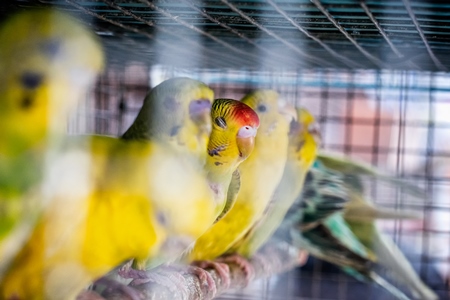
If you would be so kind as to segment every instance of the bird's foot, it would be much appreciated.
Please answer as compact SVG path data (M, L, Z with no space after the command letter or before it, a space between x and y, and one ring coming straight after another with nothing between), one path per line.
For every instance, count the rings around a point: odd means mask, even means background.
M309 255L309 253L308 252L304 250L300 250L298 257L298 265L301 266L305 265L306 261L307 262Z
M123 299L137 300L141 300L142 298L139 291L136 290L129 286L109 278L104 277L97 280L93 285L101 285L105 287L105 288L101 294L104 297L109 298L113 295L118 295L118 294L122 297L127 297ZM97 298L91 298L96 300ZM86 299L91 299L90 297ZM98 298L99 300L103 298Z
M154 284L159 285L166 288L172 292L176 290L181 291L185 289L185 282L184 277L176 272L173 272L173 266L164 265L150 270L139 270L132 268L133 261L131 260L118 269L118 273L122 278L133 279L129 284L130 286L135 287L142 286L146 284Z
M171 274L186 274L193 275L198 278L198 281L193 283L198 283L198 292L201 293L200 298L205 299L210 299L214 298L217 293L217 289L215 281L211 274L207 271L195 265L170 265L166 267L172 271Z
M144 279L148 277L147 272L143 270L139 270L132 268L133 260L131 260L119 267L118 273L122 278L131 279Z
M154 295L158 295L166 294L171 297L184 299L188 297L189 293L189 286L187 283L185 278L180 271L180 267L166 264L147 270L136 270L131 267L132 262L128 262L121 267L117 273L124 278L131 278L132 280L128 285L143 293L147 298L151 298Z
M216 273L218 278L220 281L220 285L225 289L229 288L231 282L229 266L226 264L214 261L202 260L204 261L194 261L191 265L198 267L202 269L212 269Z
M249 261L245 258L242 256L238 254L233 254L229 255L223 256L215 260L216 262L228 264L234 264L238 266L244 275L245 280L245 284L244 287L245 287L254 279L255 275L255 271L253 267Z

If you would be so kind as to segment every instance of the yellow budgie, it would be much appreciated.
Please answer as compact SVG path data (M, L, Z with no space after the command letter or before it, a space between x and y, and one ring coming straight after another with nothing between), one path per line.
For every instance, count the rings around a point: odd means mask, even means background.
M302 190L305 177L309 169L316 158L320 142L320 135L317 129L315 119L305 108L297 108L297 115L298 121L291 121L291 129L289 133L289 143L287 160L282 178L275 192L267 211L254 227L249 231L245 237L229 250L230 253L238 253L246 257L251 257L275 231L281 223L289 208L300 195Z
M278 95L275 91L267 90L259 90L249 94L242 99L243 103L247 104L257 112L260 119L260 125L253 152L248 159L241 164L239 169L241 174L241 187L234 204L229 211L199 238L189 256L189 260L211 260L223 254L251 228L262 215L282 175L287 155L289 122L279 110Z
M103 52L99 42L92 33L70 16L52 9L22 11L6 20L0 30L0 207L0 276L12 257L26 237L43 205L42 198L35 196L39 189L39 183L44 174L46 158L53 146L66 131L65 125L68 112L86 92L103 66Z
M208 139L211 132L211 105L214 93L206 84L196 80L182 77L169 79L159 84L150 91L145 98L142 106L135 120L121 137L126 140L146 140L161 141L169 143L179 151L179 155L188 156L192 155L193 160L198 160L198 169L202 169L206 160ZM146 274L139 273L134 275L130 264L126 264L119 272L123 277L144 277ZM150 267L148 260L143 261L135 260L133 266L140 270ZM161 253L160 261L165 261L173 259L174 253L165 251ZM171 241L173 245L179 245L180 254L184 249L176 241ZM152 258L150 262L157 264L158 260Z

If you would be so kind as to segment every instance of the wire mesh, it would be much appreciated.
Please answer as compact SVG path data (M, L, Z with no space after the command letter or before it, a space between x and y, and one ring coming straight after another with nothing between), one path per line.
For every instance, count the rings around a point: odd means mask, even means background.
M402 190L393 190L376 182L371 185L370 196L379 204L400 209L407 208L421 212L424 220L385 222L380 225L406 253L421 278L444 299L449 299L450 257L450 172L448 139L450 135L450 79L446 71L450 66L448 55L450 29L449 25L450 5L423 1L292 1L272 1L184 0L180 1L44 0L23 0L0 3L0 15L5 16L14 10L40 6L55 6L80 18L102 38L108 57L108 67L95 88L72 116L68 128L71 134L92 133L119 136L126 130L136 116L149 89L163 80L175 76L186 76L204 81L214 89L216 97L239 98L254 88L271 88L277 90L288 101L306 106L317 118L321 126L324 148L361 159L425 189L428 198L421 201L409 198ZM305 267L255 283L247 289L226 294L224 299L390 299L386 293L374 285L360 283L327 264L316 260L309 260Z
M102 0L84 1L66 0L21 0L9 5L3 4L2 10L5 15L10 7L23 7L55 5L80 17L88 15L95 17L90 23L103 38L107 47L110 60L124 60L131 55L139 57L141 61L150 64L164 63L176 66L212 68L235 67L268 68L287 68L294 69L300 67L393 69L446 71L450 64L447 54L449 38L448 16L450 12L450 5L438 2L420 1L317 1L288 1L257 0L247 1L210 0L156 1Z

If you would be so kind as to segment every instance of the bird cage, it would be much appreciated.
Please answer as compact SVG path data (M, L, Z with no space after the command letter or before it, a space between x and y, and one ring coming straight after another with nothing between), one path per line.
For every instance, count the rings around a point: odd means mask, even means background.
M448 54L450 47L450 4L424 1L246 0L184 0L176 1L158 0L19 0L0 3L2 19L15 11L51 6L75 16L90 28L101 38L107 57L107 67L85 99L72 114L68 124L69 134L96 134L121 136L134 120L148 91L168 78L183 76L203 81L214 90L216 98L239 99L249 91L261 88L275 89L287 102L307 107L319 122L322 139L322 148L364 161L425 191L426 197L419 201L401 189L368 179L369 195L377 204L399 210L410 209L420 214L421 220L398 220L380 221L379 225L401 249L423 281L443 299L450 298L450 149L448 141L450 137L450 61ZM245 289L234 289L221 294L217 299L395 299L380 287L354 279L329 263L309 257L303 266L253 282Z

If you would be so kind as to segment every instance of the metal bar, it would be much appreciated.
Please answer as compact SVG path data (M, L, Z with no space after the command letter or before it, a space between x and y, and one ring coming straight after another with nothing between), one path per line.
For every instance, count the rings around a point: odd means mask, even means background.
M432 210L428 207L437 204L436 202L433 185L430 179L436 174L433 163L427 163L424 168L426 179L427 177L425 192L426 190L427 197L424 201L424 205L423 210L424 216L423 220L424 224L431 224L431 219L433 219ZM433 157L435 157L435 136L436 132L435 127L435 122L429 122L426 146L426 161L433 161ZM439 106L435 106L435 96L431 89L434 84L435 75L431 74L429 76L429 85L430 89L428 95L429 101L428 120L436 120L435 109ZM421 254L421 263L427 263L430 261L427 254L430 254L430 249L431 241L430 236L423 230L422 235L423 242ZM424 275L422 270L421 275Z
M385 64L380 60L376 57L371 54L359 45L356 41L334 18L320 2L319 0L310 0L328 19L358 50L374 64L378 67L381 68L386 68Z
M139 34L141 34L151 39L154 39L154 36L146 32L145 32L133 27L125 25L119 22L112 20L94 12L86 8L79 4L74 0L66 0L66 2L87 13L88 14L104 21L112 24L127 30L129 30Z
M260 45L237 30L222 22L208 13L206 9L202 9L196 6L192 1L193 0L181 0L190 6L193 9L212 22L228 30L234 34L260 50L270 54L273 56L282 58L278 55L269 51L265 48ZM296 60L292 60L299 64L303 66L307 66L303 63Z
M243 34L233 28L232 28L226 24L221 22L216 18L211 15L204 9L197 7L197 5L190 0L181 0L184 2L203 16L212 22L228 30L242 39L256 47L261 47L251 39L247 37Z
M429 55L438 69L442 71L447 71L447 69L439 60L435 55L430 46L421 28L408 0L403 0L403 2L408 13L416 28L416 29L425 45L426 48Z
M363 9L368 16L369 18L374 24L379 31L380 33L387 42L395 54L400 58L402 58L404 56L395 46L389 38L382 27L380 25L376 19L373 15L364 1L361 1L360 4Z
M173 48L174 49L179 50L179 48L175 47L172 45L161 40L157 39L152 35L144 31L138 29L134 27L123 24L105 17L82 6L78 4L75 0L66 0L66 2L83 11L88 14L97 18L101 20L117 26L124 29L143 35L150 39L155 41L167 47ZM202 58L201 54L199 57Z
M332 49L322 41L318 38L313 35L297 23L289 16L288 16L286 12L279 7L276 3L271 0L266 0L276 11L284 17L296 28L310 38L316 42L326 50L333 56L341 60L343 63L352 68L358 67L361 68L361 65L355 62L350 60L343 56L339 54Z
M225 4L229 7L235 12L245 19L250 23L266 33L277 40L281 42L300 55L312 62L322 67L334 67L331 64L318 58L319 57L312 56L304 52L300 49L291 43L285 40L273 32L263 26L232 4L227 0L219 0Z
M111 1L107 0L101 0L105 3L111 7L118 10L127 15L132 17L137 20L151 27L157 28L159 30L165 33L181 39L188 44L193 44L196 46L197 44L191 40L175 33L160 26L156 26L153 22L146 20L140 17L128 10L127 10ZM205 47L203 47L203 50L210 55L216 56L219 53L212 51ZM242 63L242 61L230 56L231 57L226 57L231 61L235 60L235 63ZM200 59L203 59L203 57L199 55Z
M390 39L375 17L372 13L367 5L364 1L361 1L360 4L364 11L372 22L373 22L376 27L379 31L380 33L389 45L394 53L400 58L403 58L404 56L395 46ZM413 62L409 60L408 63L410 66L418 69L422 69L418 66Z
M207 37L212 40L228 49L245 56L255 56L250 54L250 53L237 48L226 42L194 26L175 16L165 10L160 8L153 3L147 0L140 0L138 1L147 5L152 9L159 12L160 13L178 23L198 33Z

